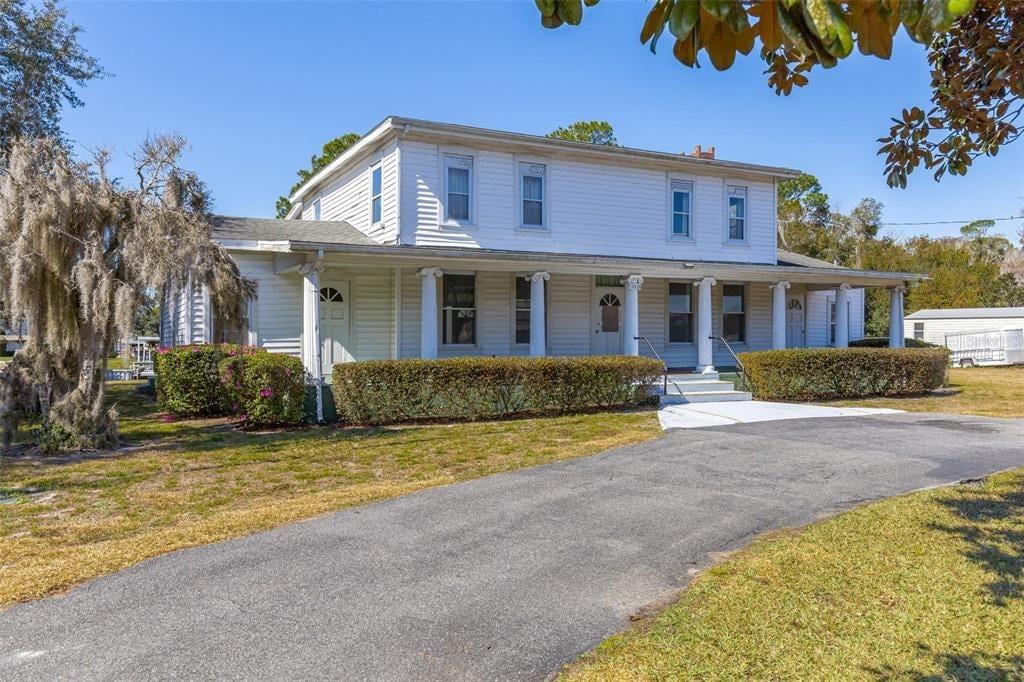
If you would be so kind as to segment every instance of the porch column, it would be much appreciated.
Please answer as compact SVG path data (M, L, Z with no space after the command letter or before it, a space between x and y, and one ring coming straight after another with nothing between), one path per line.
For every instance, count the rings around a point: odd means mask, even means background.
M773 292L772 325L772 348L777 350L786 348L786 290L791 287L789 281L780 281L770 286Z
M697 331L697 348L698 356L696 371L707 374L716 372L713 363L713 346L711 337L712 331L712 288L716 283L716 279L709 277L705 277L697 282L698 292Z
M530 356L541 357L546 356L546 331L545 298L544 294L545 282L549 280L550 276L548 272L535 272L530 279L531 284L530 297Z
M905 344L904 323L904 313L903 296L906 289L904 286L898 286L890 289L889 330L889 348L903 348Z
M421 340L420 357L426 359L435 359L438 355L438 328L437 283L444 273L438 268L422 268L419 272L421 279Z
M835 300L836 304L835 321L835 348L844 348L848 347L849 337L849 300L848 295L851 285L844 283L837 288Z
M304 368L315 390L316 413L318 422L323 422L321 348L319 328L320 307L319 286L319 275L322 269L322 263L318 261L302 265L299 270L303 278L302 289L302 302L303 320L301 353Z
M623 324L624 335L623 344L623 355L639 356L639 342L638 338L639 330L638 293L642 286L643 278L639 275L629 275L624 282L625 289L624 293Z

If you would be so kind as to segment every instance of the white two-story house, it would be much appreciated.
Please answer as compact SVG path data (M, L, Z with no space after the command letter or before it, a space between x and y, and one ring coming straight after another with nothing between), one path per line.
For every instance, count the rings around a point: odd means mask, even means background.
M776 185L797 171L711 158L582 143L389 116L291 196L294 208L285 220L218 217L213 236L229 249L244 274L258 283L244 329L223 329L202 290L169 292L163 318L162 341L167 344L234 340L301 357L313 381L328 380L333 363L371 359L520 355L655 354L673 368L703 372L734 364L731 351L808 346L842 346L864 334L864 287L889 287L894 345L902 345L902 293L915 274L851 270L779 250L776 245Z

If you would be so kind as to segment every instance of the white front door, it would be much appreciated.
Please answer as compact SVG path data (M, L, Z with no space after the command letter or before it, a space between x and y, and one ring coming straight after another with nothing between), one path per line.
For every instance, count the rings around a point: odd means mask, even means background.
M354 359L350 351L350 324L349 320L350 308L350 288L348 282L339 281L333 282L323 281L320 290L320 327L322 374L329 381L334 363L348 362Z
M622 353L622 300L623 292L622 288L596 287L595 292L595 305L592 318L592 324L594 331L592 353L596 355L617 355Z
M805 314L804 297L795 295L787 297L786 310L786 344L787 348L801 347L805 346Z

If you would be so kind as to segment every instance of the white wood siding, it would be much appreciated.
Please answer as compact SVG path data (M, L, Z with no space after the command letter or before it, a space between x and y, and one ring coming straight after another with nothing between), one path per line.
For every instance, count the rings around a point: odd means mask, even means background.
M805 320L807 341L808 347L826 347L831 346L829 316L829 309L831 304L835 299L835 293L832 289L806 292ZM849 340L864 338L864 328L865 298L863 289L851 289L848 294L849 308Z
M515 169L518 157L510 153L470 149L474 157L473 227L452 227L441 223L444 187L440 160L446 149L432 144L402 141L402 243L437 246L459 246L516 250L767 263L775 263L776 247L774 184L769 181L733 177L670 175L694 181L692 240L669 238L669 175L664 172L567 160L529 157L547 165L546 199L549 227L547 231L517 229L517 187ZM739 245L726 243L726 207L725 188L727 184L748 187L747 242Z
M931 343L945 345L945 335L963 332L998 331L1024 328L1024 317L1000 317L998 318L970 318L926 319L920 320L904 319L904 332L906 338L914 338L914 322L924 324L924 340Z
M398 182L399 154L397 142L392 142L349 169L323 188L316 195L308 196L303 205L302 220L315 220L315 202L319 198L321 210L320 220L343 220L380 243L394 243L398 234ZM371 201L371 168L379 162L382 169L382 221L377 226L372 225Z

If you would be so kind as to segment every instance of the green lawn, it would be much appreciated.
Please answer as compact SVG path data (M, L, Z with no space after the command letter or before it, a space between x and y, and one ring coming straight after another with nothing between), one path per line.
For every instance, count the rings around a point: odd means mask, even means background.
M883 398L837 401L832 404L843 405L893 408L916 412L936 412L1003 417L1024 417L1024 366L1002 367L951 368L949 372L948 387L929 395L903 398Z
M86 458L0 461L0 510L0 606L49 594L90 578L120 569L161 553L262 530L284 523L429 487L583 455L658 437L661 433L654 410L592 414L496 422L367 429L311 428L262 433L241 433L225 420L165 421L148 398L136 392L137 382L109 383L111 398L122 414L121 433L140 447Z
M566 680L784 679L1024 680L1024 469L995 476L982 484L927 491L871 504L801 530L782 532L757 540L751 547L698 577L675 604L625 633L612 637L563 673Z

